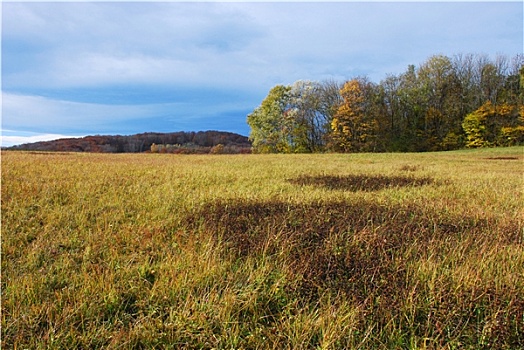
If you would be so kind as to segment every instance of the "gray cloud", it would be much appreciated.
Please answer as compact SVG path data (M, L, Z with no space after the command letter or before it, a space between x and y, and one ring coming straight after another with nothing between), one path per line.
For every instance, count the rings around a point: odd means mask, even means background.
M315 79L328 73L337 77L342 72L378 75L391 74L385 69L422 60L435 53L445 53L489 51L501 52L518 50L522 40L512 22L520 19L515 4L454 3L371 3L83 3L4 3L4 41L18 43L18 49L6 52L5 87L21 87L34 84L64 86L77 86L87 84L124 84L132 82L151 82L176 84L239 85L244 87L255 82L269 83L273 80ZM26 54L25 64L19 61L23 48L33 54Z

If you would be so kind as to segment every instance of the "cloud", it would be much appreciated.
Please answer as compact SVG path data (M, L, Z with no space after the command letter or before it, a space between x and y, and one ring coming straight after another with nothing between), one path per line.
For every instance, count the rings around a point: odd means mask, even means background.
M153 111L146 106L108 105L83 103L59 100L54 100L39 96L22 95L7 93L3 93L2 120L3 127L10 129L18 129L23 128L29 130L67 130L74 132L78 130L82 130L92 128L100 129L109 124L130 119L148 116L152 116Z
M143 3L111 4L61 3L47 4L31 4L8 3L3 11L11 16L4 16L4 36L8 48L13 41L33 55L33 62L25 62L24 69L17 69L20 65L19 54L8 50L5 60L7 68L4 73L4 86L23 88L28 85L59 87L104 84L123 84L137 82L206 85L228 82L243 74L238 68L242 64L250 61L245 49L262 34L257 25L250 22L249 17L218 4ZM28 21L22 24L15 20L19 15ZM38 57L41 49L45 50L45 57Z
M21 89L29 86L70 87L138 83L196 86L235 86L246 89L267 88L277 83L291 83L296 80L367 74L378 80L394 70L415 63L437 53L477 52L481 50L499 52L522 49L522 33L516 32L522 16L514 3L489 4L485 3L367 3L173 3L4 3L4 40L8 49L5 53L4 87ZM15 41L19 50L8 50ZM28 55L19 54L25 50Z
M259 22L267 24L267 34L262 45L271 66L279 67L294 63L295 69L287 70L294 80L299 73L299 78L316 79L320 75L326 75L326 67L331 67L328 72L333 75L342 74L347 75L369 75L377 82L389 73L399 73L410 64L418 64L433 54L478 53L503 53L513 55L522 52L522 8L514 3L449 3L445 4L429 2L405 3L393 2L385 3L365 2L361 3L339 3L271 4L261 8L254 4L246 5L245 10Z
M229 116L230 122L245 124L245 118L252 105L252 101L236 100L233 96L226 100L211 100L205 104L198 100L182 102L142 104L134 105L118 105L74 102L59 100L38 96L3 93L2 120L3 129L38 131L48 133L54 133L58 132L66 134L91 133L118 133L118 129L131 133L149 131L156 131L193 130L209 129L211 125L217 126L216 119L220 117L224 118ZM245 132L245 128L236 127L237 131ZM137 129L130 128L133 124Z
M60 139L64 138L79 137L83 136L79 136L56 134L40 134L36 133L28 135L27 136L27 132L19 131L6 130L2 130L2 134L0 137L0 141L1 147L9 147L22 144L38 142L43 141L48 141ZM4 135L9 132L13 133L15 135Z

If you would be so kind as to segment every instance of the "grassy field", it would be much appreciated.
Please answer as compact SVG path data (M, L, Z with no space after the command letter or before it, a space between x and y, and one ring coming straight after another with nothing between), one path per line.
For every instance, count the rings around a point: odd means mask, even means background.
M413 154L225 155L180 156L156 154L87 154L2 152L1 196L2 244L2 349L166 349L170 348L235 349L509 349L524 348L524 147Z

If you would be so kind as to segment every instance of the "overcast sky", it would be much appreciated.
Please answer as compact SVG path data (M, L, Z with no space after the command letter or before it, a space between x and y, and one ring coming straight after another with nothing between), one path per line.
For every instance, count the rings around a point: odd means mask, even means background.
M236 132L247 136L250 132L245 118L266 96L270 88L278 84L291 84L297 80L344 80L364 74L377 83L389 74L400 74L411 64L419 65L435 54L453 55L458 53L503 54L511 57L523 52L523 5L522 1L502 2L289 2L87 2L4 2L2 8L2 146L53 138L99 134L130 134L153 131L158 132L216 130Z

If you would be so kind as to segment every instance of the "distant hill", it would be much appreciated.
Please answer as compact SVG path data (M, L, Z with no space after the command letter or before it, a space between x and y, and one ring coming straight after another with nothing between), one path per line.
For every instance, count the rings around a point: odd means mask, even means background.
M247 137L235 133L215 131L201 131L199 132L144 133L126 136L118 135L104 135L88 136L80 138L66 138L50 141L46 141L24 144L7 148L5 149L14 150L45 151L78 152L123 153L158 152L167 153L249 153L251 149L251 144Z

